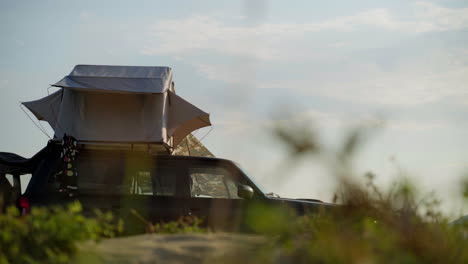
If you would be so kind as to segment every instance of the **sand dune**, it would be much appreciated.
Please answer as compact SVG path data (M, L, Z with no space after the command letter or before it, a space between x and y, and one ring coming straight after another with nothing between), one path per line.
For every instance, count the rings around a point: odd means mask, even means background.
M247 248L253 248L264 240L260 236L238 234L222 233L213 233L211 234L187 234L165 235L151 234L104 240L98 243L88 243L82 246L80 259L84 259L88 262L92 262L90 256L98 262L103 263L136 263L140 264L153 263L165 263L172 264L185 263L189 264L200 263L214 263L217 258L224 256L235 256L237 252L243 251Z

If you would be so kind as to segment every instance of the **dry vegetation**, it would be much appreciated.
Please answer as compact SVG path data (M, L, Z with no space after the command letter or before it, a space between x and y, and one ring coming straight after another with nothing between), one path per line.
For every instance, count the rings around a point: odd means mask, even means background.
M306 127L289 124L285 126L278 126L274 132L288 147L291 159L308 158L326 161L338 183L335 199L340 205L334 210L328 210L298 218L284 217L285 213L255 212L252 223L252 227L269 237L270 242L255 251L258 252L245 260L249 263L468 263L468 223L450 224L448 220L439 210L439 202L433 194L421 197L416 195L417 186L413 185L407 180L397 182L387 191L380 190L374 183L375 174L369 173L365 175L367 182L363 185L352 169L352 158L357 148L361 146L365 135L361 130L355 130L350 134L340 150L334 152L328 151L320 143L315 133ZM468 185L466 185L463 193L465 202L468 198Z
M439 210L439 201L431 195L421 198L416 195L417 186L411 185L408 181L396 182L390 190L382 191L374 183L375 175L371 173L365 175L366 182L360 181L352 169L352 158L361 143L364 135L359 129L351 133L340 150L334 152L328 151L320 143L316 134L304 127L279 126L274 130L276 135L289 149L290 163L297 159L317 159L326 162L338 183L335 200L340 205L331 210L296 218L291 212L255 206L247 213L251 229L266 238L255 242L250 246L227 251L213 259L212 253L208 259L198 251L195 262L218 263L370 263L468 263L468 223L450 224L448 220ZM41 209L33 210L31 215L25 218L18 217L18 212L12 209L6 214L0 215L0 263L68 263L70 259L77 251L77 243L86 240L96 240L103 237L111 237L121 232L121 226L112 224L112 216L99 214L96 219L86 219L80 215L80 204L74 204L66 210L56 208L51 210ZM147 230L152 233L202 233L207 231L199 227L200 223L197 219L182 219L177 222L153 225ZM135 256L141 256L145 263L151 263L159 257L149 257L142 251L137 251L129 261L135 261ZM78 261L87 262L91 260L99 262L107 259L94 256L87 258L87 254L80 254ZM222 245L214 240L217 236L211 233L197 235L197 239L206 236L213 240L209 247ZM468 196L468 183L462 194L466 200ZM176 250L167 256L179 259ZM151 254L160 251L148 249ZM185 251L186 259L191 259ZM105 250L100 253L111 254ZM170 252L166 245L165 252Z

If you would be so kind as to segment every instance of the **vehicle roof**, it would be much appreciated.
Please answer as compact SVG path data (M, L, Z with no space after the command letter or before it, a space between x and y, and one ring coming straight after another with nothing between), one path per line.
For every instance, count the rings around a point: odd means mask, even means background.
M197 160L216 161L221 161L233 163L232 161L227 159L214 157L209 157L191 156L186 156L168 155L157 155L154 157L164 159L176 159L193 160Z
M190 160L211 161L220 161L224 162L235 163L234 162L228 159L221 158L215 157L190 156L184 156L165 154L148 154L146 153L148 152L141 151L119 150L110 150L108 149L104 150L84 149L79 152L95 152L116 153L116 154L123 153L133 153L139 155L147 154L150 157L158 159L171 160Z

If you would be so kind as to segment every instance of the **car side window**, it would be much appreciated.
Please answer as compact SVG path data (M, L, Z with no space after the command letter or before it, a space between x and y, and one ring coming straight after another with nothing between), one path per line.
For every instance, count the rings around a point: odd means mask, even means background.
M146 171L138 171L132 178L131 183L130 194L143 195L170 196L176 196L176 183L177 175L174 169L168 168L159 168L156 172Z
M237 195L237 185L228 171L222 168L211 168L208 167L204 168L190 168L189 172L191 183L191 197L204 198L217 198L236 199L240 199Z
M130 194L147 195L153 195L152 181L151 176L151 172L149 171L139 171L132 177L130 187Z
M158 168L157 172L153 178L153 191L154 195L159 196L176 196L177 188L177 169L175 168L168 167Z
M102 156L96 155L81 156L77 165L79 173L78 177L78 189L79 193L116 195L161 196L177 196L177 167L164 166L160 166L149 161L134 162L133 160L128 161L123 157Z

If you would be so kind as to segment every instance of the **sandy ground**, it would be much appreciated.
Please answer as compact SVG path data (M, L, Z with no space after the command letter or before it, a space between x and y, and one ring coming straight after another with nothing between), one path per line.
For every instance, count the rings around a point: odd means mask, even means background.
M246 249L252 249L264 241L261 237L250 235L223 233L214 233L210 234L187 234L163 235L151 234L104 240L98 243L90 242L82 245L77 263L136 263L140 264L147 263L165 263L172 264L185 263L189 264L196 263L218 263L220 257L230 259L240 257L239 254L246 254Z

